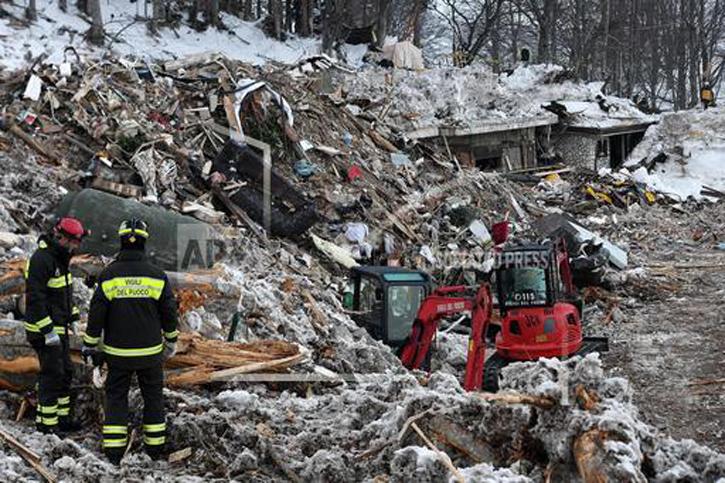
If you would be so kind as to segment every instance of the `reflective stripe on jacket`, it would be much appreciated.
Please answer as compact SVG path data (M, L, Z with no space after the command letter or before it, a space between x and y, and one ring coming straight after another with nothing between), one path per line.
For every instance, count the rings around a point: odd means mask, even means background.
M163 350L163 339L174 343L178 338L177 323L176 302L165 273L147 262L143 252L134 250L122 250L115 261L101 273L91 302L84 344L92 347L102 343L106 359L110 364L138 367L157 362L158 356Z

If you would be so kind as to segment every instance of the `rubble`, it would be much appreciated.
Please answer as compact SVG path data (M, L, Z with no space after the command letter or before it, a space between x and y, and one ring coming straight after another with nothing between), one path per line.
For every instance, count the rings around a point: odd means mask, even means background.
M466 396L454 378L436 372L424 388L410 375L388 377L381 374L368 382L323 390L310 399L287 392L277 393L258 386L221 391L210 399L170 391L172 449L195 448L182 464L154 463L133 452L118 469L109 467L95 454L96 434L79 443L20 431L16 423L4 423L5 430L26 445L32 444L58 478L89 478L101 471L122 479L147 475L164 482L189 473L211 478L244 478L255 474L263 482L296 475L301 479L324 480L342 475L347 479L358 480L389 474L393 480L407 481L413 475L428 481L455 479L436 451L428 448L417 432L409 428L400 439L399 433L414 424L441 451L448 456L464 478L488 478L492 481L542 481L544 471L559 479L577 479L577 456L571 449L572 441L594 429L606 432L609 443L597 448L603 463L597 466L598 474L615 479L664 479L673 475L686 475L694 481L710 481L725 473L725 457L690 442L676 442L658 437L653 429L641 421L631 403L631 389L623 379L604 377L598 357L575 358L565 363L551 360L511 365L506 371L505 388L554 398L557 403L550 408L492 403ZM445 443L444 434L457 426L492 449L489 461L472 462L460 449ZM2 451L4 473L34 477L31 469ZM591 409L579 408L575 393L581 383L591 394L598 394L599 402ZM428 409L429 416L410 423L410 417ZM218 434L216 441L203 438L203 433ZM65 454L53 464L53 454ZM334 447L346 447L344 452L334 451ZM438 415L449 423L438 422ZM655 463L645 466L644 459Z
M202 333L213 352L223 353L229 333L238 344L283 346L276 361L306 356L281 377L262 364L258 380L223 371L240 367L216 364L192 375L201 385L167 389L171 449L186 456L173 463L150 461L136 444L120 468L113 468L100 457L97 396L80 391L79 413L89 429L74 439L43 438L29 430L31 421L11 422L23 397L4 392L0 409L5 430L38 453L44 465L60 479L93 479L104 473L113 478L293 480L373 479L443 481L462 477L468 481L524 481L575 480L584 475L633 480L684 477L703 482L724 476L722 455L692 442L674 442L645 422L662 408L638 413L632 401L636 396L623 378L606 378L596 357L510 365L504 387L518 395L555 401L545 409L518 397L512 403L489 401L463 392L455 375L465 358L466 336L452 332L440 335L432 375L406 372L393 352L355 324L340 302L346 269L356 265L394 263L431 272L441 285L454 278L459 267L482 270L503 226L515 237L532 237L539 217L564 212L573 213L576 225L620 247L606 256L623 271L606 270L602 277L610 291L591 292L586 329L611 334L620 348L646 343L628 338L627 327L660 320L661 302L697 286L691 270L663 260L654 266L651 251L672 255L672 247L706 251L722 236L723 214L688 203L650 202L634 181L623 187L596 174L558 168L528 184L498 174L458 167L443 148L425 142L407 143L395 128L399 106L354 110L338 92L320 95L314 88L315 72L302 71L292 81L288 71L270 66L259 69L220 57L204 57L160 65L110 57L95 65L77 65L64 87L50 66L5 76L0 92L14 115L31 106L19 97L29 75L38 75L44 82L34 121L17 127L58 153L59 165L38 167L45 159L24 149L11 132L0 137L9 169L0 176L0 230L10 233L2 260L25 258L48 220L44 218L68 191L100 183L124 198L137 198L167 216L186 212L203 219L225 238L223 258L209 271L178 272L178 263L171 263L186 331ZM273 177L285 183L274 206L285 212L278 220L303 219L294 229L265 232L264 217L239 198L249 188L259 194L260 176L241 176L218 154L243 139L264 167L264 152L254 147L255 140L268 145ZM267 89L256 89L234 110L232 87L247 78L260 79L288 103L294 123ZM0 472L22 479L36 478L33 470L3 445ZM8 265L0 291L12 303L22 288L17 262ZM712 269L705 295L717 301L718 272ZM299 176L300 160L316 168L307 176ZM86 303L91 289L78 282L79 295ZM452 87L480 80L475 72ZM308 206L315 209L314 222L302 215ZM149 67L156 83L138 72ZM691 266L708 264L693 255ZM406 422L426 411L428 417ZM697 320L708 320L703 308Z

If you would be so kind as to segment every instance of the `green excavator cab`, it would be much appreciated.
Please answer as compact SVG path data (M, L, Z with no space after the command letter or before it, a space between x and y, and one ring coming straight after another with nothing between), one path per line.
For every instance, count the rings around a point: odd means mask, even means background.
M342 301L352 310L352 318L369 332L372 337L394 347L399 347L404 343L409 334L421 303L431 293L431 279L426 273L398 267L376 266L360 266L352 269L348 287Z

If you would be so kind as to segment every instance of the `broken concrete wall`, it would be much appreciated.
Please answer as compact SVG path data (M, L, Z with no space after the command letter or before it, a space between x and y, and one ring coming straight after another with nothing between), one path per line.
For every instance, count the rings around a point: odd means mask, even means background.
M479 160L492 160L497 159L497 165L504 171L509 168L503 156L507 157L512 170L536 166L536 133L535 128L526 128L513 130L448 138L452 150L471 167L476 167Z
M585 134L568 132L552 138L553 149L558 153L560 153L565 163L570 166L592 169L596 169L597 165L602 163L597 161L597 138Z

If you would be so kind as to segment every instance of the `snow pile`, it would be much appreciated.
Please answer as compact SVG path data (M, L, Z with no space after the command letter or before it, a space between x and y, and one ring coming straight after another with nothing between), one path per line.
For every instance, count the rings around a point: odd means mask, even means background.
M719 108L706 110L691 110L665 114L659 124L649 128L644 138L633 151L625 165L631 172L634 179L645 184L662 193L667 194L678 200L683 200L689 197L699 199L703 198L701 191L705 186L720 191L725 191L725 110ZM649 172L643 165L653 164Z
M221 13L221 20L228 28L228 32L210 28L203 32L198 32L185 23L178 29L161 28L158 35L150 36L145 22L136 20L136 16L143 17L143 2L114 1L101 3L104 25L108 38L114 39L109 47L118 55L134 55L159 59L165 59L203 52L222 53L228 57L255 64L262 64L270 60L292 63L305 56L319 52L319 41L312 39L293 39L282 42L269 38L253 23L244 21L233 15ZM68 13L60 11L57 0L37 0L38 20L28 27L19 25L9 17L0 18L0 64L10 69L17 69L28 63L29 59L45 53L48 57L48 62L59 63L64 60L64 48L73 46L81 55L101 53L106 49L94 48L85 41L85 34L90 25L79 15L74 2L68 2ZM14 4L4 4L3 8L17 17L23 18L25 5L21 2Z
M95 480L103 473L118 479L150 478L156 481L175 481L183 475L211 479L254 479L258 481L278 481L293 473L308 481L369 481L384 475L391 481L454 481L446 466L406 422L411 417L429 411L415 423L450 459L469 481L514 482L543 481L547 466L554 469L553 481L579 481L572 447L582 434L596 428L608 436L596 455L602 460L599 468L610 481L715 481L725 475L725 456L689 441L677 442L657 436L653 428L642 422L631 400L631 388L624 378L605 378L597 355L573 358L566 362L550 360L510 365L505 371L504 387L555 399L556 405L551 409L486 402L472 394L464 392L455 376L435 372L424 387L412 374L376 374L361 382L334 387L301 385L282 390L255 384L228 384L216 394L166 391L170 427L169 444L171 451L191 447L194 453L182 465L151 461L136 447L117 470L104 462L99 453L98 430L90 430L77 441L34 433L27 424L12 422L9 398L0 404L5 430L40 454L43 462L62 480ZM34 478L32 470L7 447L0 447L0 473L20 479ZM595 407L585 410L575 398L579 384L600 398ZM469 445L446 445L440 434L453 438L469 438ZM140 402L137 389L131 393L133 406ZM135 413L132 422L139 425L142 416Z
M523 393L549 397L561 403L554 409L540 413L539 421L529 430L532 436L541 440L547 450L549 459L571 469L576 467L572 450L572 440L590 430L596 430L606 435L601 451L598 470L611 481L671 481L672 476L691 481L712 481L725 476L725 456L687 440L677 442L657 435L655 429L642 421L632 401L633 393L628 381L622 378L605 378L597 353L582 358L576 357L564 362L556 359L542 359L536 362L515 364L503 369L503 389L512 389ZM582 409L577 391L579 387L592 391L600 400L591 410ZM577 478L573 473L562 479L571 481ZM656 462L653 469L648 462Z
M361 99L371 99L371 109L389 109L386 115L396 120L396 124L410 130L436 126L474 126L481 123L527 119L538 119L556 122L557 117L541 107L553 101L560 101L572 112L569 121L572 125L583 125L597 127L654 122L656 117L645 115L630 100L602 95L602 82L584 83L572 80L562 66L543 64L519 67L513 73L497 75L485 66L473 65L462 68L441 67L419 72L402 71L377 68L362 71L345 79L345 86L351 103ZM600 98L608 110L599 107Z

